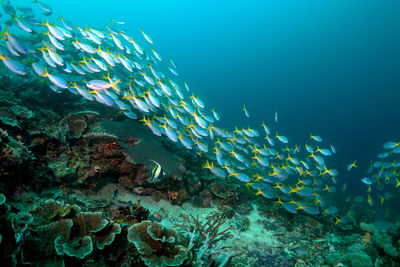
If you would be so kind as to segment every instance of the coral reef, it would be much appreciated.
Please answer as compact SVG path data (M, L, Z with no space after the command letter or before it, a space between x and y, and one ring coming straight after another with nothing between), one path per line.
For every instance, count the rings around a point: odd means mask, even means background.
M154 267L159 266L180 266L188 259L189 249L182 245L184 241L182 236L179 236L175 230L163 227L158 222L144 221L129 227L127 237L129 242L132 243L140 254L142 259L146 266Z
M13 250L13 257L7 259L8 261L26 264L43 265L53 262L75 262L81 260L97 259L102 258L102 251L110 251L114 249L119 250L119 248L114 248L110 245L115 243L118 236L122 234L126 226L124 223L116 223L106 216L109 215L108 210L100 211L82 211L80 207L76 204L66 204L63 202L49 199L42 202L38 196L26 193L24 206L14 200L10 200L11 209L7 209L5 214L0 217L2 221L2 229L10 227L13 234L7 233L3 240L7 242L8 247L2 249ZM137 208L132 207L132 213L139 215L139 216L129 219L138 224L142 219L147 219L142 207L137 206ZM126 238L120 237L118 241L127 244Z
M2 75L0 83L0 252L2 263L6 266L192 266L397 266L400 261L400 224L387 225L355 216L348 216L346 224L335 224L329 216L314 216L300 212L297 216L286 212L274 201L254 196L250 191L233 180L217 180L199 165L199 157L152 135L147 128L97 103L85 100L70 94L50 94L47 87L17 80L17 84L11 79ZM162 174L156 179L151 179L154 161L162 166ZM111 185L113 189L102 195L103 189Z

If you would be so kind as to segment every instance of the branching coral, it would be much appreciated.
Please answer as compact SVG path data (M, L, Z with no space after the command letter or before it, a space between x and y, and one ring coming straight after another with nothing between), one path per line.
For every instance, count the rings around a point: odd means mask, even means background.
M234 229L231 227L222 228L227 220L217 213L214 213L203 222L196 216L190 215L189 217L182 214L181 215L185 223L176 225L179 231L185 235L189 241L188 250L194 252L194 265L202 266L203 262L210 262L223 254L228 255L229 259L232 255L221 247L221 241L232 236L230 231Z

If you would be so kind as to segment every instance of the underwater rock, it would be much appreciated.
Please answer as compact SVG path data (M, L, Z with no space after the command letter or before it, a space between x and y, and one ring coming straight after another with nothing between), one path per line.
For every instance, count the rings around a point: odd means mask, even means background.
M235 211L239 214L244 216L248 216L250 213L254 208L251 204L247 202L244 202L242 203L236 207Z
M357 222L355 218L353 217L348 217L348 222L344 224L337 224L336 227L338 227L340 230L345 231L350 231L348 232L355 230L353 229L357 228Z
M350 261L352 267L372 267L373 265L373 263L371 259L366 253L360 252L358 253L354 253L346 254L345 257L346 258Z
M202 192L201 193L199 197L194 197L192 201L192 203L195 207L199 207L206 208L210 206L212 202L213 198L213 194L210 191L206 190Z
M348 247L346 253L343 254L343 263L350 263L350 265L356 267L360 267L365 266L365 267L369 266L373 266L372 260L370 256L364 251L366 249L365 244L361 243L354 243Z
M392 244L392 239L389 235L385 234L381 234L379 235L374 235L372 238L374 244L379 248L383 250L386 244Z
M165 199L165 194L159 191L155 191L151 193L151 197L155 202L159 202L161 199Z
M385 244L383 250L384 248L384 252L388 255L392 257L397 257L399 255L397 249L391 244Z
M130 162L122 147L114 141L110 142L101 142L99 139L94 142L89 142L85 139L81 139L69 144L66 148L58 143L52 145L52 149L47 151L43 162L52 174L53 178L56 182L67 183L70 185L83 185L90 190L98 190L108 182L117 182L121 177L126 176L122 181L133 183L135 174L140 167Z
M360 224L360 229L367 232L374 233L372 234L378 233L376 227L371 223L369 224L362 222Z
M217 197L220 198L225 199L233 197L236 197L238 193L237 190L240 187L237 185L231 185L220 182L217 181L217 182L212 183L210 187L211 192Z
M176 205L182 205L182 203L190 197L184 189L181 189L177 191L169 191L167 192L168 196L168 198L171 202L171 204Z
M295 264L294 266L297 267L304 267L309 266L304 260L300 259L298 259Z
M141 186L138 186L134 187L132 191L134 191L132 192L138 195L151 195L154 191L155 193L155 189L151 188L146 188Z
M124 187L128 189L133 189L135 185L133 179L132 180L130 176L124 175L126 176L121 176L118 181L120 185L121 184Z
M196 196L192 197L192 206L197 208L202 207L203 202L201 197L199 196Z
M133 244L141 255L143 262L148 266L156 267L159 266L178 266L184 263L188 258L189 250L181 244L183 238L179 236L176 231L170 228L166 228L162 226L157 222L144 221L140 223L132 225L128 230L128 241Z
M133 224L139 223L143 221L148 219L150 213L148 209L144 208L139 202L136 204L129 203L125 205L121 205L119 204L115 205L110 209L108 217L114 222L118 223L119 224L123 223L129 226Z
M248 230L250 225L250 221L247 217L239 216L235 216L234 219L233 223L237 230L242 231L246 231Z
M134 177L134 183L137 185L143 185L149 182L149 179L151 175L147 169L146 170L146 165L138 165L138 168L136 169L136 173Z
M343 255L342 256L340 252L334 252L329 254L325 259L326 259L326 263L332 266L345 266L342 264L350 264L350 266L355 267L372 267L373 265L371 258L365 253L361 251L360 251L356 253L348 253Z

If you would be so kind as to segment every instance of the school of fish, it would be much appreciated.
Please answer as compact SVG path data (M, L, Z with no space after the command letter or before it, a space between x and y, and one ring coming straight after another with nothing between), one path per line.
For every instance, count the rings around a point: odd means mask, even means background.
M204 162L203 168L208 170L218 179L236 179L256 195L273 201L290 213L331 216L336 224L345 222L344 217L339 217L339 209L331 204L336 192L338 171L327 167L326 159L336 153L335 147L325 144L320 136L310 134L304 145L290 144L287 137L270 128L278 126L278 114L275 112L275 124L260 123L257 127L236 127L233 131L217 127L221 116L213 109L208 108L202 100L191 93L188 84L180 79L176 64L172 59L161 56L156 50L155 43L149 35L140 29L134 36L122 30L124 22L113 20L104 28L80 27L62 18L51 19L52 9L49 5L35 0L31 7L20 7L16 8L9 3L3 3L3 10L8 16L1 24L2 28L0 48L0 58L6 67L15 74L46 82L51 90L57 93L68 92L111 107L131 119L138 119L156 135L166 137L173 143L197 154ZM400 183L398 179L400 162L384 162L380 161L372 164L368 185L378 187L386 183L399 187ZM385 143L385 157L400 153L400 143ZM245 117L251 117L244 105L243 109ZM348 171L357 166L355 162L347 167ZM389 197L382 193L383 199Z

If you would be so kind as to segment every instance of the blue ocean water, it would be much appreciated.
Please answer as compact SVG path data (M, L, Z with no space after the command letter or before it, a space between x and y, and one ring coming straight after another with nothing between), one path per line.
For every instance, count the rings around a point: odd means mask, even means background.
M52 5L56 16L63 15L75 24L102 27L112 18L126 22L125 29L128 33L137 34L139 29L144 29L155 41L155 48L165 57L171 56L176 63L182 80L186 80L192 90L210 107L214 107L222 117L221 126L253 126L265 121L275 130L288 137L291 142L303 144L311 133L320 135L338 149L338 155L329 163L341 173L341 182L348 182L350 190L365 190L360 181L366 167L381 149L383 143L396 137L399 131L399 110L398 106L400 79L398 73L400 69L400 39L398 35L400 28L400 19L398 12L400 5L399 1L309 1L305 2L291 1L185 1L181 0L161 1L55 1ZM345 166L354 160L358 161L359 168L346 177ZM245 103L251 119L245 117L241 109ZM274 112L278 113L279 123L274 122Z

